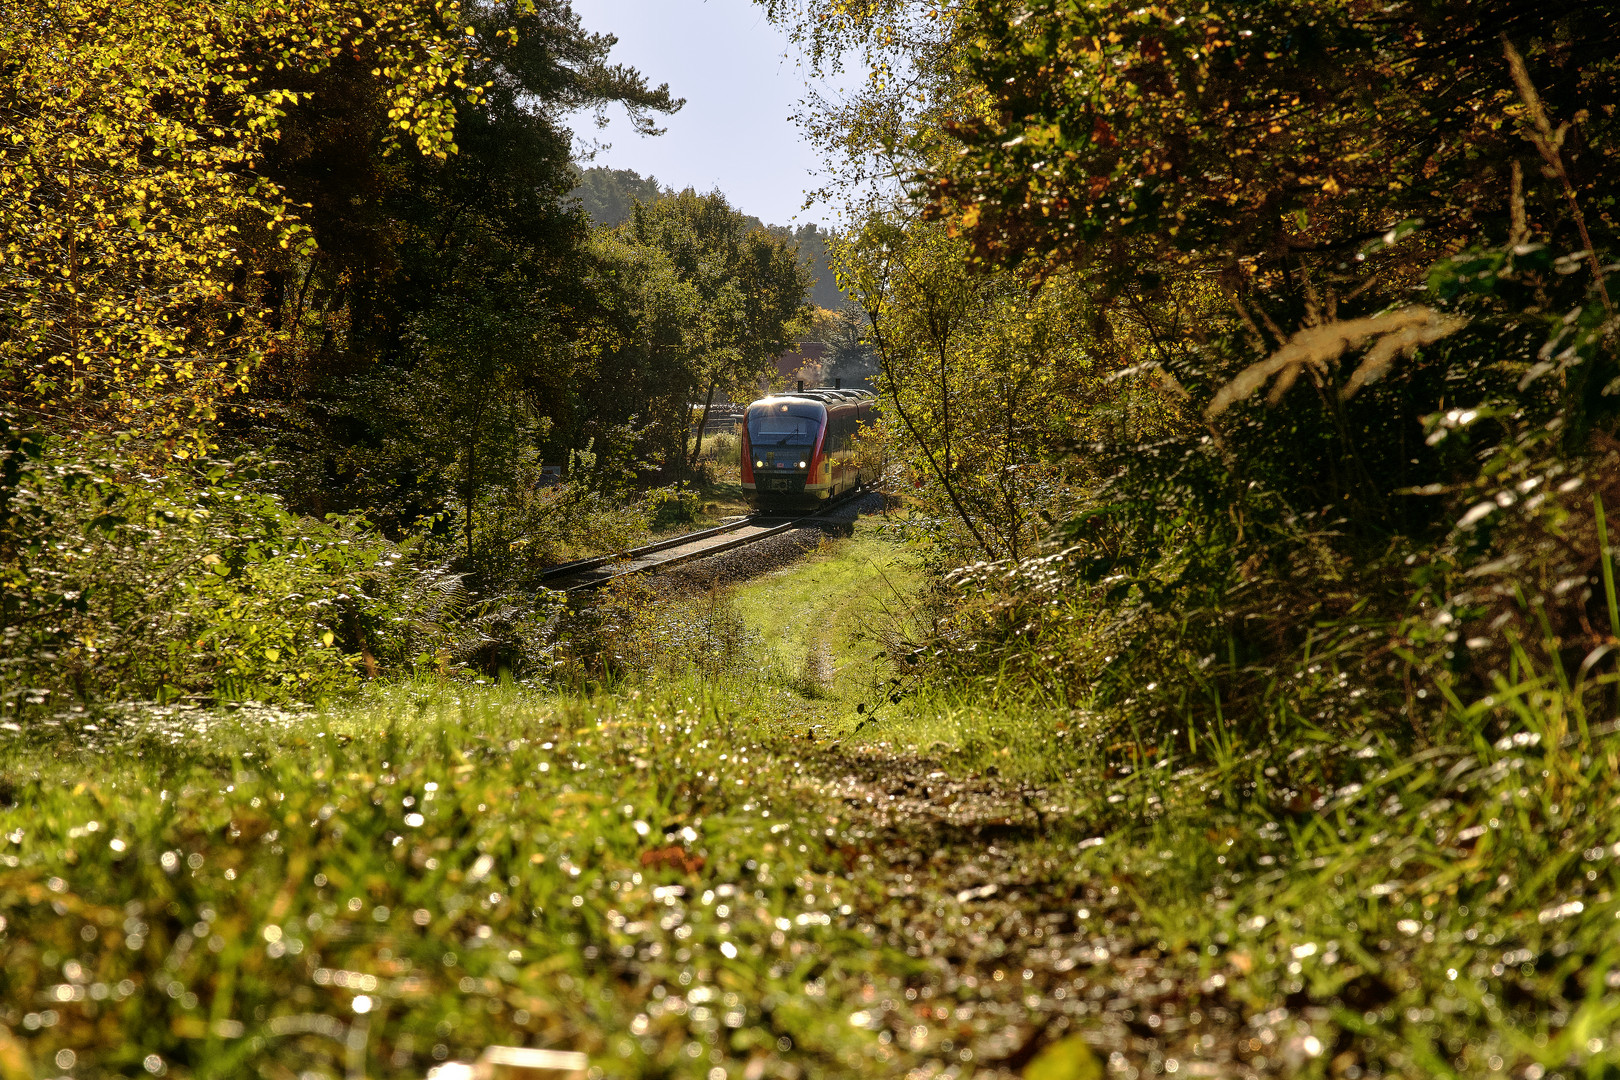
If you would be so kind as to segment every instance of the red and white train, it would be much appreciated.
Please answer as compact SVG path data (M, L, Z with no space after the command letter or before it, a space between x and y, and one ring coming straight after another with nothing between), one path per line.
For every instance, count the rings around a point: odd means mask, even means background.
M751 403L745 412L741 453L741 485L749 502L757 508L815 505L836 499L878 479L872 467L863 470L853 447L861 426L872 422L876 397L868 391L827 388L805 390L801 389L767 397Z

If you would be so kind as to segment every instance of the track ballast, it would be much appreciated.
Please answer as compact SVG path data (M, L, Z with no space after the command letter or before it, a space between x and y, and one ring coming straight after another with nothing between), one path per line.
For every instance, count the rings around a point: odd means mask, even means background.
M854 512L845 499L839 503L807 514L789 515L760 513L715 527L673 537L627 551L600 555L548 568L541 576L547 587L564 592L577 592L596 588L622 577L664 569L757 542L808 525L844 530L853 523Z

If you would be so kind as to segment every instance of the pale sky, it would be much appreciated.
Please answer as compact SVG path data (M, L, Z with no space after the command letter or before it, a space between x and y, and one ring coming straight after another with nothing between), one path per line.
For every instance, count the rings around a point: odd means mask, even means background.
M610 59L635 67L654 85L667 82L673 96L686 98L686 106L671 118L654 117L667 133L651 138L636 135L620 108L610 111L611 125L597 130L589 114L574 118L575 138L612 144L585 165L632 169L673 188L720 189L736 207L771 224L827 223L826 209L799 210L818 161L790 118L805 86L803 72L787 54L785 38L750 0L574 0L573 7L589 31L613 33L619 40Z

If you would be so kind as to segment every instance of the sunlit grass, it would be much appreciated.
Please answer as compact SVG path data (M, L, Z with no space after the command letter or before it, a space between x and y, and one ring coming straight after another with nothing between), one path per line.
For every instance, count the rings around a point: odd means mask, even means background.
M837 707L827 711L833 724L857 719L852 705L878 700L879 687L894 673L884 653L895 636L918 633L916 592L922 575L914 553L887 534L881 521L863 518L851 539L829 539L817 554L735 588L735 607L759 637L765 653L761 660L788 681L802 684L806 658L823 649L830 662L829 678L812 693L836 701Z
M848 885L813 872L791 802L785 818L747 727L723 702L676 696L546 701L511 689L401 688L360 707L318 716L213 721L200 733L186 714L14 737L4 751L1 1017L41 1067L68 1052L82 1075L323 1075L420 1076L436 1059L473 1056L486 1043L528 1043L585 1050L618 1075L860 1075L879 1045L850 1023L841 999L870 980L871 951L834 919ZM827 990L806 995L805 981L820 976Z
M1069 865L1039 885L1048 896L1088 896L1105 954L1144 956L1177 987L1157 1013L1173 1018L1246 1017L1254 1038L1237 1042L1237 1056L1257 1068L1345 1075L1460 1075L1608 1075L1620 1062L1614 1035L1620 1011L1620 723L1576 725L1576 698L1553 677L1526 680L1442 718L1428 746L1416 748L1370 735L1337 739L1301 724L1290 736L1260 745L1211 747L1220 733L1205 731L1202 755L1181 746L1147 747L1082 709L1004 695L994 707L938 689L924 691L848 742L868 754L920 754L955 773L996 773L1017 785L1034 785L1024 832L1003 845L1009 866Z
M800 1077L1013 1072L1019 1050L1076 1030L1118 1067L1330 1076L1598 1076L1620 1064L1612 1033L1620 1021L1620 732L1556 680L1520 666L1521 682L1439 718L1425 747L1298 726L1259 746L1206 729L1154 746L1089 708L1003 685L993 694L916 682L875 655L905 629L917 571L874 529L730 593L763 650L738 672L565 696L500 685L402 684L324 714L127 708L108 718L82 715L6 734L0 764L0 1019L41 1077L68 1060L75 1076L419 1076L436 1061L502 1042L584 1050L603 1076ZM795 684L794 655L821 641L839 669L823 693ZM901 678L900 702L876 695Z

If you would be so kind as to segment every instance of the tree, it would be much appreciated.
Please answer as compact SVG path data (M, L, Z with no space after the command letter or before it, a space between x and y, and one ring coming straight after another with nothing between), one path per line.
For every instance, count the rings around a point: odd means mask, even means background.
M659 375L642 387L665 461L689 467L686 445L690 402L704 400L704 420L718 393L744 390L764 373L772 358L786 349L808 310L805 300L809 277L793 245L761 228L747 228L748 221L717 192L701 195L689 190L651 204L639 205L606 248L636 271L621 278L641 293L634 305L658 314L633 336L624 334L618 347L641 353L648 371Z
M823 343L827 351L823 375L853 385L874 375L877 370L877 359L869 341L869 326L861 307L845 298L836 309L816 308L811 331L811 339Z
M1175 417L1188 444L1214 437L1238 493L1259 475L1292 507L1349 512L1347 529L1368 544L1439 527L1438 503L1396 494L1443 478L1424 423L1465 386L1483 399L1505 392L1531 368L1538 343L1524 323L1499 350L1452 352L1456 365L1400 370L1372 388L1353 383L1339 356L1289 366L1284 348L1341 319L1372 319L1419 296L1436 261L1477 244L1522 245L1537 235L1566 252L1613 244L1614 54L1620 18L1576 3L1369 6L1336 0L1198 4L978 0L936 7L892 0L857 6L814 3L795 8L799 39L833 58L864 42L876 75L857 111L810 110L811 120L846 157L883 156L912 199L898 201L965 237L986 274L1015 269L1031 281L1067 273L1088 292L1092 350L1117 354L1141 389L1157 385L1152 413ZM1204 418L1223 386L1275 351L1281 356L1273 417L1259 418L1248 407ZM1594 363L1566 375L1581 418L1601 414L1605 368ZM905 70L916 93L882 130L862 118L877 114L889 71ZM1457 323L1430 311L1386 348L1411 351ZM1123 439L1139 406L1099 401ZM909 68L895 52L910 32L920 41ZM1602 292L1596 256L1587 256L1587 278ZM1540 135L1531 100L1552 117ZM1510 54L1523 55L1523 79L1513 75ZM1587 429L1571 415L1565 438Z
M643 177L633 170L596 167L580 170L578 185L569 193L571 198L577 198L594 223L602 226L617 227L629 219L636 203L651 203L669 193L653 176Z
M447 284L475 268L520 264L538 286L568 290L580 277L578 266L586 247L586 222L565 196L573 185L572 132L560 119L571 112L623 106L641 131L658 133L649 116L681 108L665 87L649 87L641 75L608 61L615 38L585 31L567 0L478 5L467 14L479 47L461 87L449 87L443 101L455 124L457 152L442 159L397 160L387 147L391 108L353 71L336 71L305 88L304 107L291 112L267 168L298 202L310 204L304 215L319 246L314 259L280 267L288 321L302 328L300 343L285 375L302 384L395 354L405 325ZM558 296L558 306L578 305L577 295Z
M1110 0L1077 3L971 0L958 31L972 76L988 99L980 113L947 125L962 153L928 169L928 198L973 240L977 257L1032 266L1177 267L1226 276L1231 292L1274 297L1295 309L1277 312L1279 324L1310 303L1330 319L1338 303L1377 275L1382 296L1415 283L1438 254L1483 233L1507 239L1514 196L1530 199L1529 219L1580 247L1558 185L1523 185L1523 168L1536 157L1520 135L1524 106L1509 74L1504 41L1525 55L1529 80L1553 114L1569 122L1564 146L1576 197L1608 222L1612 204L1603 180L1615 167L1614 116L1620 93L1611 62L1620 39L1620 14L1576 2L1365 5L1344 0L1276 0L1144 6ZM1424 226L1404 245L1371 244L1407 221Z
M879 386L911 448L914 491L929 509L956 519L982 557L1018 559L1029 552L1054 516L1062 511L1077 468L1065 460L1074 444L1108 433L1096 430L1112 402L1130 403L1130 395L1106 378L1125 366L1117 350L1097 350L1090 332L1096 316L1082 282L1059 275L1033 291L1013 273L988 273L972 264L966 244L938 225L874 216L834 246L842 281L864 316L864 336L880 366ZM1167 420L1148 394L1137 417L1136 437L1163 432Z
M518 465L544 438L550 422L529 401L524 392L542 368L563 362L561 344L543 309L513 311L510 301L490 291L446 297L420 318L412 332L423 353L404 394L417 418L412 432L437 451L444 477L460 504L466 556L471 561L475 552L474 520L478 502L487 488L508 486L517 479Z
M0 302L0 377L11 400L56 424L129 428L206 447L218 402L241 391L263 358L286 341L247 249L252 246L308 257L310 237L284 187L262 171L286 116L305 96L277 85L274 71L326 72L354 61L367 67L375 92L389 101L390 123L378 135L379 152L404 147L436 159L452 152L452 114L440 92L466 75L477 49L464 33L460 7L409 0L360 5L344 0L319 0L296 9L256 1L227 10L169 0L78 0L67 4L23 2L0 22Z
M482 49L466 82L486 87L478 96L458 90L449 97L455 110L457 152L443 160L397 159L377 144L388 117L335 81L294 117L274 168L303 202L319 247L311 259L288 261L282 274L285 319L297 339L278 363L259 405L277 419L269 436L304 465L295 500L305 510L362 507L392 529L443 509L454 488L434 487L441 472L417 464L455 448L426 445L443 433L437 424L418 429L411 384L427 357L450 354L427 339L440 329L460 341L462 330L443 306L451 298L500 323L503 340L529 340L532 325L545 326L544 363L516 358L499 383L543 424L541 443L523 451L557 460L582 443L581 419L589 389L580 345L605 311L595 290L589 221L566 196L573 185L572 134L561 118L573 110L624 106L643 129L655 132L648 116L680 107L665 87L649 87L638 74L608 62L613 38L584 32L567 2L479 6L473 20ZM469 379L455 394L477 396L480 367L451 365L431 377Z
M966 68L965 41L958 32L961 3L935 0L755 0L771 20L782 26L814 75L795 117L808 139L824 156L826 182L807 194L807 200L844 206L851 220L885 208L922 167L954 149L945 126L977 109L983 91ZM821 86L838 85L838 94L821 90Z
M834 309L842 307L847 301L838 286L835 274L830 264L830 248L831 234L821 230L817 223L809 222L792 231L791 235L802 260L807 263L811 276L810 302L819 308Z

